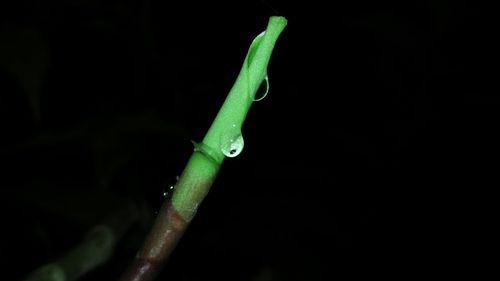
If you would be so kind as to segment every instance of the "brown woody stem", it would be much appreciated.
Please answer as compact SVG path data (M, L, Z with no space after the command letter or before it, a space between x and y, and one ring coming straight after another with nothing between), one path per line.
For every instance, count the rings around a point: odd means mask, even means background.
M147 237L142 249L138 252L134 260L120 280L121 281L143 281L154 280L161 270L166 261L180 239L188 225L187 221L183 219L169 201L164 203L160 211L153 227L151 231Z

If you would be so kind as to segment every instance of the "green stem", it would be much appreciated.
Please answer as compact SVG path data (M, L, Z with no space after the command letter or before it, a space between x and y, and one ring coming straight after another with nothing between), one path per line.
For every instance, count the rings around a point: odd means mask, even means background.
M270 17L267 29L252 42L240 72L235 83L205 137L202 144L196 149L186 167L183 175L178 182L172 199L174 207L188 222L192 219L198 206L206 194L216 176L225 156L223 150L224 142L236 137L241 133L241 129L256 92L267 74L267 66L275 44L280 34L286 26L287 20L282 17Z
M235 83L205 137L202 143L195 143L195 149L177 183L171 200L164 203L152 229L143 246L130 266L120 281L147 281L154 280L195 214L199 206L207 194L226 156L231 157L237 156L243 148L243 140L241 134L243 123L257 91L267 74L267 68L275 43L288 22L282 17L271 17L268 24L266 31L257 36L251 45Z

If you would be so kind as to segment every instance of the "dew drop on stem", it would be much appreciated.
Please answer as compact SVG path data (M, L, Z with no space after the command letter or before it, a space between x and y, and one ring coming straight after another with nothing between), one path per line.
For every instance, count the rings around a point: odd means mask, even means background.
M166 180L162 185L161 183L161 193L159 189L159 187L155 192L154 197L152 201L152 207L157 211L153 212L157 215L159 210L164 202L171 199L176 184L179 178L178 176L174 176L176 177L171 177Z
M259 87L253 99L253 101L260 101L264 99L267 95L268 94L270 85L269 84L269 79L267 73L263 81Z
M244 146L244 140L239 128L238 130L234 124L231 129L221 135L220 148L223 154L227 157L235 157L239 155L242 151Z
M170 198L172 195L176 184L179 178L178 176L174 176L176 177L171 177L166 180L162 185L161 193L160 194L161 196L157 197L162 200L161 201L162 203L166 200Z
M168 187L166 186L164 187L162 195L165 199L166 198L170 196L174 188L174 185L172 185Z

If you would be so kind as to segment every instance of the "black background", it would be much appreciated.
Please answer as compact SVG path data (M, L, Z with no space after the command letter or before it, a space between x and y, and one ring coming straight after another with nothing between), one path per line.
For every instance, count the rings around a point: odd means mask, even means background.
M81 240L85 232L108 214L132 202L140 207L140 219L122 238L110 262L85 276L82 280L115 280L136 252L161 201L163 191L181 171L192 151L190 140L201 140L237 75L251 40L265 28L269 15L284 15L290 22L277 44L269 66L270 94L263 101L253 104L244 128L245 148L241 155L225 162L218 178L159 280L330 280L334 278L427 276L431 271L440 274L473 272L470 250L489 248L486 237L491 234L492 191L497 187L493 176L498 169L497 109L499 104L493 60L494 41L493 20L486 8L460 1L402 1L398 4L375 1L344 1L339 3L275 1L173 4L168 1L45 1L25 0L0 3L0 147L1 268L16 281L41 265L56 259Z

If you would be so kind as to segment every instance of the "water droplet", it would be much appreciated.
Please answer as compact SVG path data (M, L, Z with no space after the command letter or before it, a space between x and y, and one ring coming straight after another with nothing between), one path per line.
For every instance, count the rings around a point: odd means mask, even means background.
M159 211L160 210L162 205L167 201L171 200L176 185L179 178L179 176L172 176L168 178L163 182L164 183L159 184L157 188L156 187L153 194L152 192L152 197L150 203L154 212L155 215L158 215Z
M256 101L260 101L264 99L267 95L269 91L269 81L267 73L264 79L264 80L259 87L255 95L253 100Z
M234 130L230 130L221 136L220 148L223 154L227 157L235 157L239 155L242 151L244 146L244 140L242 135L239 129L238 130ZM233 129L236 127L233 124Z
M163 190L163 197L167 197L172 191L174 189L174 185L171 185L171 186L167 188L166 186Z
M171 200L170 199L172 196L175 186L178 180L178 176L173 176L171 177L166 179L164 183L161 186L161 192L160 194L159 194L155 192L155 206L158 204L158 206L162 206L160 205L167 200ZM157 200L159 202L157 203L156 202ZM160 195L161 194L161 196L157 196Z

